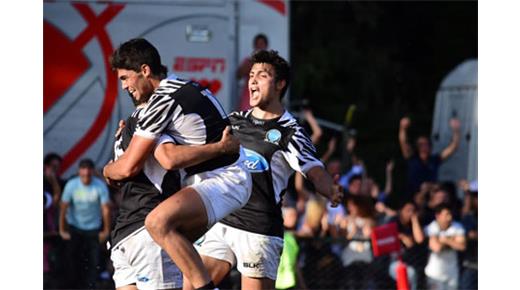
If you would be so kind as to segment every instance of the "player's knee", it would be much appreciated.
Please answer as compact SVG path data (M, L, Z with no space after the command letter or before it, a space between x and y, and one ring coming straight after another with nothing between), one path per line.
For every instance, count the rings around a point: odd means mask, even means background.
M152 237L156 238L160 238L162 236L166 233L167 223L165 218L159 213L154 212L156 211L151 211L147 216L145 220L145 226L148 231Z
M160 211L154 210L148 214L145 220L145 226L148 231L152 237L160 238L164 236L171 231L177 231L177 224L173 215L164 213Z

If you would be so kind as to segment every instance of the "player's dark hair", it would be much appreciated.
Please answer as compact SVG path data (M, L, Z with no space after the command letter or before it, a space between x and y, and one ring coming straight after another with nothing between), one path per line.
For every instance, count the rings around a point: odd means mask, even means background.
M149 42L145 39L141 38L135 38L121 44L113 53L110 58L110 62L112 69L123 69L132 70L139 73L143 64L149 65L153 75L159 76L161 79L166 77L167 71L166 66L162 65L160 56L156 48Z
M285 59L278 55L278 52L274 50L261 50L256 52L252 55L251 60L253 64L259 63L263 63L272 65L275 71L276 76L275 77L275 82L279 81L284 80L286 81L286 85L282 90L280 96L280 101L284 96L286 92L290 82L290 67L288 63Z
M450 213L452 213L452 209L449 203L444 202L435 207L434 212L435 210L435 214L439 214L445 209L450 211Z
M95 166L94 162L90 159L88 158L84 158L86 159L82 159L79 163L79 168L88 168L93 169Z
M348 181L348 185L352 184L354 181L358 180L362 180L362 175L360 174L356 174L352 176L351 176Z
M262 33L260 33L256 35L253 40L253 45L255 46L258 40L263 39L266 44L268 47L268 39L266 35Z
M56 153L52 152L45 155L44 160L44 165L50 165L50 163L54 160L59 160L57 161L62 162L62 157Z

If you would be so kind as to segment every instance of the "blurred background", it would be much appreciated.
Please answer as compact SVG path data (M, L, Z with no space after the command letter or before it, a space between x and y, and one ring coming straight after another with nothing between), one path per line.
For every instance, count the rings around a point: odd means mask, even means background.
M108 58L119 44L131 38L144 37L157 47L169 72L201 83L214 93L228 112L248 108L244 87L247 82L247 58L254 50L262 48L275 49L291 63L293 76L290 90L284 100L287 109L296 116L313 137L317 151L331 174L339 174L347 195L342 209L332 211L299 176L292 178L284 200L284 212L296 212L296 223L286 227L295 234L300 249L296 265L300 274L296 288L319 289L395 289L397 253L375 256L372 239L379 226L394 222L399 225L400 254L408 266L409 288L422 289L431 287L425 269L432 253L428 239L436 217L436 208L447 203L453 219L448 226L463 228L466 241L464 250L451 249L458 259L434 267L449 271L457 282L454 289L476 289L477 255L478 130L477 113L477 1L429 1L414 2L243 0L44 1L44 122L44 287L48 289L68 289L74 287L66 278L67 263L72 263L64 250L66 244L57 233L57 220L61 195L67 180L78 174L79 161L89 157L95 165L94 177L113 156L113 136L119 121L133 112L133 105L109 67ZM98 289L111 289L111 263L101 246L98 270ZM116 217L119 193L110 191L111 216ZM234 271L221 289L240 287ZM362 225L358 234L348 228L352 220ZM411 230L417 218L423 238ZM372 273L353 279L348 273ZM401 217L404 208L409 214Z

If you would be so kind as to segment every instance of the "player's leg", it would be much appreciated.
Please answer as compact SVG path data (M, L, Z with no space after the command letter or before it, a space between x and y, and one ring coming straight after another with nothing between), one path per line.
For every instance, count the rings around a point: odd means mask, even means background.
M241 282L242 289L246 290L255 290L274 289L275 287L275 281L268 278L253 278L242 275Z
M149 213L145 221L145 225L152 238L159 246L165 250L181 271L192 283L197 288L203 287L211 281L210 277L192 243L207 230L208 220L205 205L198 193L192 187L187 187L182 189L164 201Z
M212 281L217 285L224 279L231 269L231 265L228 261L221 260L206 256L201 255L203 263L208 271ZM183 282L183 290L193 290L194 288L189 280L185 275Z
M279 263L284 241L281 237L262 235L238 229L232 229L237 232L238 237L232 248L237 258L237 268L242 277L241 279L242 289L249 290L274 289Z

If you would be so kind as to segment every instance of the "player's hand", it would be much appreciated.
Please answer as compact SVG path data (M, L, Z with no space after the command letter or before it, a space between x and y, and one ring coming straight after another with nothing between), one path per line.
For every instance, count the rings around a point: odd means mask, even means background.
M401 129L405 129L405 130L409 128L411 123L410 118L408 117L403 117L400 121L400 127Z
M71 238L70 233L67 231L61 231L60 229L59 233L60 237L64 240L70 240Z
M332 207L337 207L343 200L343 196L344 196L342 187L338 184L339 178L339 174L336 174L333 179L334 183L332 187L332 190L331 195L329 198Z
M218 144L220 145L220 151L224 154L235 154L239 153L240 146L240 142L238 138L232 134L230 126L227 126L224 130L222 134L222 137Z
M121 136L122 131L125 126L126 125L124 120L120 120L118 126L119 124L119 126L114 136L116 140L117 139Z
M105 242L109 234L109 232L107 231L101 231L98 236L99 240L100 244L101 243Z
M459 131L460 129L460 125L461 127L460 121L456 118L452 118L452 120L451 118L449 122L450 128L454 131Z

